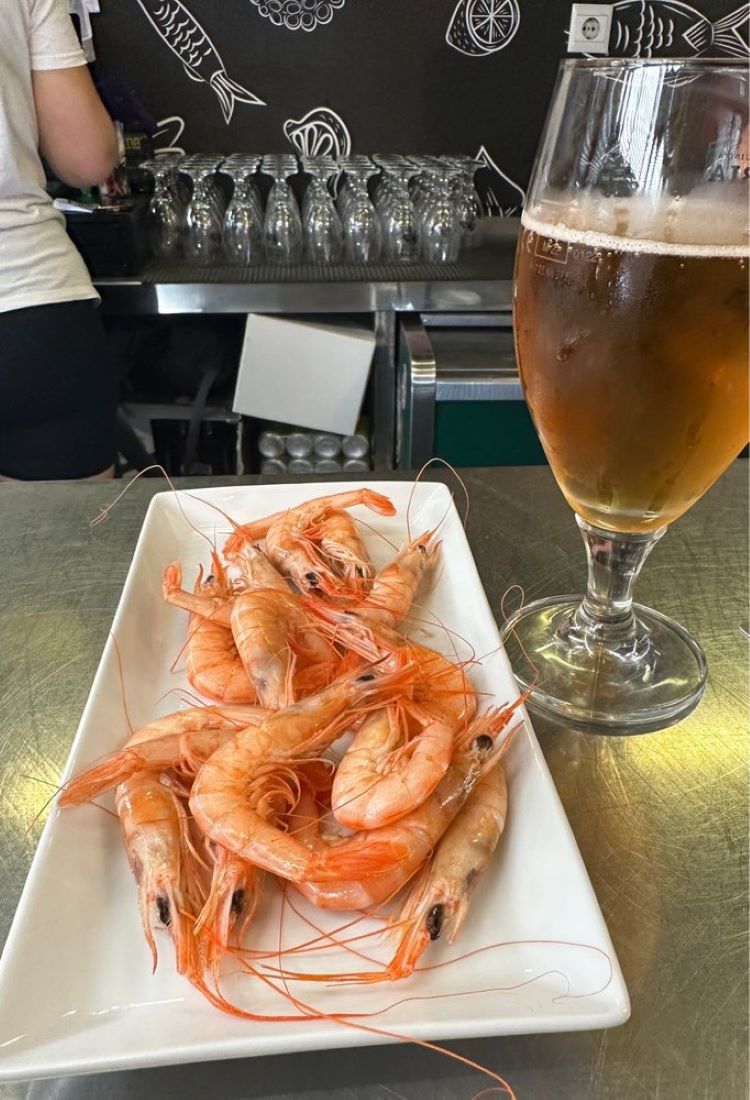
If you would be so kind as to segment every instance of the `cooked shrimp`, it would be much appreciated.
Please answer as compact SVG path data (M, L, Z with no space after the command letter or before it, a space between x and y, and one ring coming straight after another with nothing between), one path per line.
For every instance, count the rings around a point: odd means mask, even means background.
M401 929L399 947L384 977L395 979L407 977L412 973L421 955L431 940L436 940L448 929L448 942L453 943L467 916L472 893L482 873L486 868L503 832L507 814L507 786L503 766L497 765L485 774L442 839L432 860L415 884L396 920Z
M244 540L255 540L265 536L267 555L280 572L292 579L300 590L321 588L335 593L341 586L335 572L325 561L305 532L332 511L363 505L383 515L395 515L395 507L388 498L372 490L364 488L317 498L290 509L238 527L225 543L224 554L230 561L240 549Z
M482 774L503 748L494 742L519 703L502 711L491 711L476 720L465 733L461 748L435 792L418 808L394 824L351 835L323 851L312 850L301 841L260 820L247 805L243 788L259 757L266 760L279 750L274 744L272 730L285 715L273 715L251 736L238 735L211 757L198 775L190 798L191 812L206 835L282 878L295 882L332 882L384 876L386 880L398 868L404 871L407 881L429 855ZM308 735L307 751L320 750L346 725L346 717L332 722L325 730L320 729L320 702L325 692L289 710L316 704L316 722L302 721L300 714L295 725ZM374 692L383 696L385 683L397 683L403 672L382 677L380 691L373 685ZM349 706L356 702L356 685L363 686L361 677L349 683ZM343 684L338 690L338 705L340 709ZM271 741L259 750L258 742Z
M262 891L263 871L220 846L212 846L213 861L211 885L206 900L195 922L194 933L205 932L210 941L207 951L209 964L214 970L224 949L228 948L233 934L237 943L241 943L259 905Z
M66 782L59 798L59 806L66 807L84 803L125 781L142 771L159 771L191 761L204 759L219 746L216 740L227 739L239 730L260 722L268 714L264 709L250 705L239 707L193 707L165 716L136 731L123 748L105 756Z
M262 724L247 735L240 733L215 752L196 776L190 799L190 809L205 835L239 855L287 879L313 878L314 857L301 843L261 817L247 799L247 784L260 768L318 752L327 747L366 708L385 704L408 688L414 671L404 668L385 676L369 672L341 677L323 691L279 712L271 714Z
M381 622L392 627L407 617L422 579L435 562L439 553L440 543L430 544L435 532L429 531L405 545L392 561L385 565L374 578L371 590L358 606L360 616L371 621Z
M233 593L223 591L219 594L205 593L190 593L182 588L182 569L179 562L173 562L163 571L162 580L163 597L166 602L200 616L209 619L213 622L227 627L231 626L231 613L234 597Z
M257 699L257 693L247 674L236 647L231 631L225 626L195 613L190 613L189 632L186 648L186 669L188 679L195 689L209 698L230 703L254 703ZM203 582L201 566L193 593L197 595L226 597L227 589L221 574L217 578L216 570Z
M324 514L323 518L306 529L305 536L318 546L322 555L343 579L347 589L355 593L364 591L364 583L371 575L372 569L367 557L357 525L348 512L340 509L332 509Z
M185 820L175 795L160 784L158 776L152 772L142 772L119 785L116 792L116 806L129 862L137 884L138 900L144 932L151 951L154 970L157 962L157 952L153 932L154 924L168 929L175 945L178 972L185 973L190 969L192 930L188 877L185 873L183 843Z
M302 656L307 663L321 663L331 660L331 648L321 637L303 603L290 592L277 589L257 589L239 594L233 602L231 616L232 633L239 655L262 704L272 709L279 709L288 706L295 701L293 676L296 656Z
M258 546L250 541L245 541L234 556L233 563L239 570L244 585L248 588L259 588L278 589L288 592L290 587L287 581Z
M408 708L422 728L413 736L408 735L408 714L406 708L390 707L367 717L338 766L332 787L331 802L334 815L341 824L353 829L370 829L395 822L423 803L435 789L450 765L453 752L454 728L441 717L417 708Z
M311 598L307 601L311 612L324 624L323 629L331 640L338 642L367 661L374 662L390 654L396 654L416 665L419 671L414 685L413 696L416 701L440 714L458 730L466 726L474 716L476 708L476 693L462 664L451 661L434 649L414 642L382 623L363 619L357 611L335 607Z

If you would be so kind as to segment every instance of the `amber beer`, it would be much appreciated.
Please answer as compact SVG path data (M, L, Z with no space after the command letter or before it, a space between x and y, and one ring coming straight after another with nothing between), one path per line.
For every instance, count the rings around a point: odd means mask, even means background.
M527 401L548 460L570 505L592 524L620 532L648 531L673 521L700 497L748 442L748 311L747 246L735 240L713 245L680 242L698 239L723 220L718 209L702 211L681 227L664 220L664 232L645 240L619 233L591 232L559 214L540 218L524 214L516 261L515 326L518 361Z

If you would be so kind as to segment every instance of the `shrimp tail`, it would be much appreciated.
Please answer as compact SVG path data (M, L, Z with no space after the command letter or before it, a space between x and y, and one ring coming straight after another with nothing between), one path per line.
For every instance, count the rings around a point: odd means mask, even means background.
M409 845L404 841L392 840L374 841L365 836L361 845L343 844L339 851L335 847L324 853L320 862L313 857L308 878L314 882L321 882L341 880L356 880L388 872L411 855Z
M108 755L88 768L65 784L57 801L61 808L80 805L128 780L134 773L145 765L141 754L134 749L122 749Z
M390 498L371 489L363 489L361 502L369 509L381 515L388 516L394 516L397 509Z

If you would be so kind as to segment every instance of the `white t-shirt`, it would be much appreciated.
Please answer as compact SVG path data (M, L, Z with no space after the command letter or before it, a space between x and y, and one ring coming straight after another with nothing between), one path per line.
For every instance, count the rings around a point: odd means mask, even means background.
M85 64L65 0L0 0L0 312L54 302L97 298L85 265L66 232L64 219L44 189L45 177L37 146L38 136L32 89L31 71L74 67Z

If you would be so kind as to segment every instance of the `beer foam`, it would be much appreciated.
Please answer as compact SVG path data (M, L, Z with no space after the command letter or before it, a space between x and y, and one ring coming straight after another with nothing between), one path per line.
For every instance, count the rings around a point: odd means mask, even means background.
M747 258L750 254L746 225L747 211L744 201L725 201L720 204L701 193L687 199L681 198L654 203L644 198L612 199L591 195L573 201L545 201L522 213L522 226L540 235L602 251L619 251L688 257ZM707 234L714 239L706 244Z

